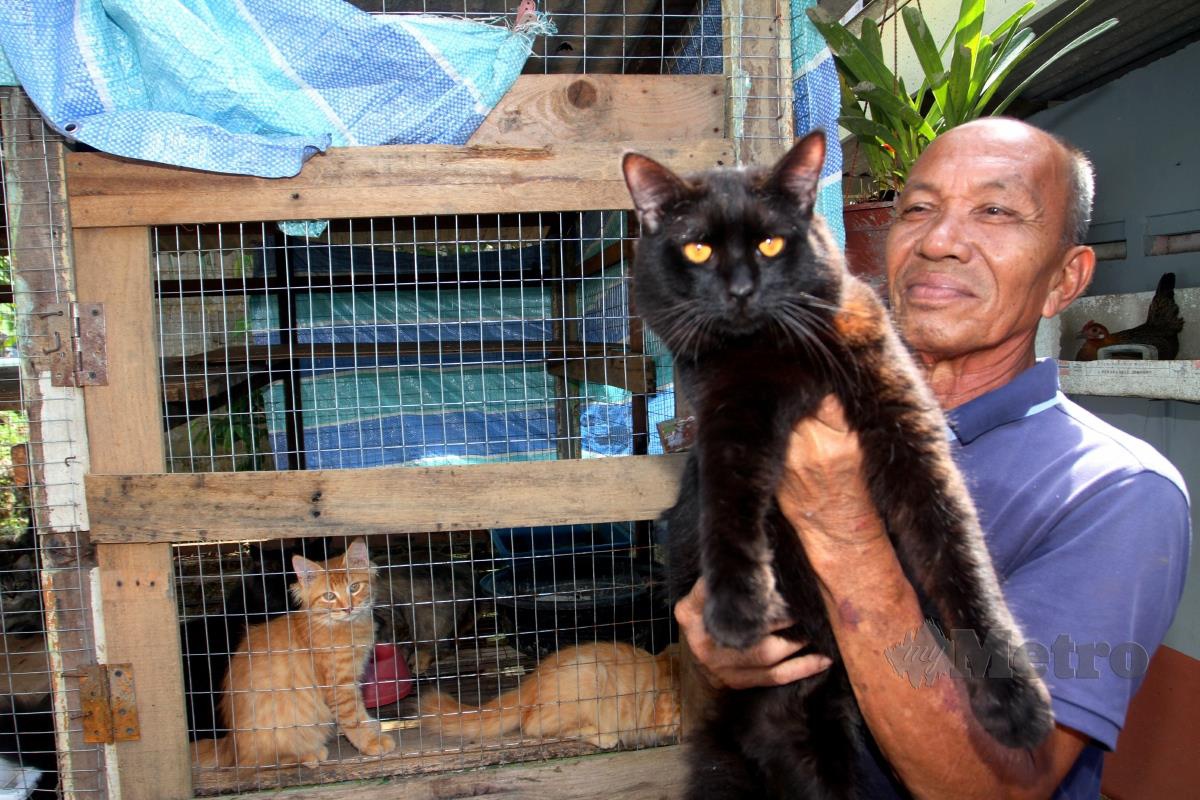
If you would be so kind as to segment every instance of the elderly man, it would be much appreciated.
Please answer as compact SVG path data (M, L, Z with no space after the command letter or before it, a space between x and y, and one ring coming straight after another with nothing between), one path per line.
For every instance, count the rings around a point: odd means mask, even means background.
M987 735L973 717L960 682L947 677L915 689L886 653L924 625L917 595L902 571L863 482L856 438L846 430L837 402L828 399L819 416L794 430L785 477L777 495L819 576L839 648L872 741L861 771L865 798L904 795L933 798L1097 798L1104 751L1114 746L1130 700L1178 605L1188 562L1189 516L1184 484L1176 470L1149 446L1106 425L1058 393L1055 363L1035 361L1034 342L1038 320L1062 312L1085 288L1093 275L1094 253L1081 242L1090 220L1092 170L1084 155L1042 131L1015 120L987 119L956 127L933 142L911 171L887 245L889 292L894 313L949 418L954 454L974 497L1005 597L1026 638L1026 652L1044 667L1058 726L1035 752L1006 750ZM709 639L700 620L705 588L700 584L676 606L676 617L711 681L736 688L794 681L829 666L820 654L791 658L798 645L771 635L747 652L723 650Z

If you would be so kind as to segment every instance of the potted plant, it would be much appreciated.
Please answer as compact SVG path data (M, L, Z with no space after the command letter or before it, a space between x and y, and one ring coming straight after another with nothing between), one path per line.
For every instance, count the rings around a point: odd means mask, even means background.
M1001 98L997 92L1016 67L1027 60L1041 45L1094 1L1084 0L1039 37L1024 21L1038 3L1029 1L987 35L982 31L986 0L962 0L956 23L940 47L936 44L919 6L909 4L900 11L909 42L925 75L915 92L910 92L894 67L886 66L879 25L872 19L864 19L860 36L856 36L819 7L807 9L810 19L829 45L838 71L842 95L840 124L854 135L868 165L874 186L870 199L884 201L846 206L847 256L853 271L870 276L883 274L882 248L891 215L891 200L903 186L913 162L938 135L955 126L983 116L1001 115L1038 75L1063 56L1118 24L1116 19L1108 19L1084 33L1044 60L1031 74Z

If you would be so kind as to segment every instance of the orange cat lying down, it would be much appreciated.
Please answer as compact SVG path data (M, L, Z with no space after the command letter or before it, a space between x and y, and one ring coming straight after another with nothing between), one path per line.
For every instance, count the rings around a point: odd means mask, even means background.
M463 705L444 693L432 692L421 695L421 713L435 715L422 720L423 731L442 735L444 745L452 740L475 741L518 731L527 737L578 739L608 750L618 745L643 746L659 744L678 738L680 721L677 650L674 644L656 656L626 643L592 643L566 648L546 657L516 688L477 708Z
M220 705L221 720L233 732L218 740L200 740L193 745L193 761L203 767L302 764L312 767L329 757L327 742L337 729L365 755L381 755L396 748L395 741L369 716L362 702L358 684L375 641L371 582L374 571L364 540L355 539L344 554L321 564L295 555L292 563L298 579L290 588L301 609L251 627L231 659Z

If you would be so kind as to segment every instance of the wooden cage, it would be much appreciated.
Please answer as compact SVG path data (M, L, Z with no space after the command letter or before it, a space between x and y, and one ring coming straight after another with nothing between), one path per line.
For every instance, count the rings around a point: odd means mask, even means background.
M49 610L65 795L173 800L222 791L222 785L192 774L185 721L172 544L405 531L452 531L504 526L652 519L673 501L681 456L650 456L480 465L204 474L166 474L160 359L154 328L150 230L152 226L263 220L628 209L631 205L619 170L621 152L637 149L682 172L735 163L769 163L792 141L789 6L761 0L724 0L724 76L523 75L467 146L401 146L334 150L311 159L296 178L271 180L196 172L99 154L58 151L50 165L65 179L66 197L39 197L31 190L9 202L70 230L68 240L42 243L74 268L64 275L29 258L17 265L29 287L52 279L72 288L67 295L37 295L29 314L32 341L52 341L56 314L87 316L94 303L103 308L106 378L50 391L50 374L63 368L54 352L34 353L25 379L48 395L28 398L32 408L65 391L77 408L71 436L86 449L65 472L39 478L42 486L83 478L87 503L82 530L66 529L49 517L37 520L44 548L56 542L43 576L45 591L70 588L87 600L77 608ZM503 770L388 779L399 770L385 759L344 762L329 777L364 782L288 791L322 797L451 797L517 784L544 797L595 797L599 786L611 797L675 796L682 780L678 746L588 757L564 771L556 763L516 765ZM453 762L455 770L513 759L508 756ZM591 749L564 747L536 755L583 755ZM600 362L629 356L599 351L579 354ZM30 216L14 221L14 237L41 235L20 227ZM27 101L9 96L6 124L17 124L11 108ZM437 771L432 761L408 772ZM73 585L90 574L91 587Z

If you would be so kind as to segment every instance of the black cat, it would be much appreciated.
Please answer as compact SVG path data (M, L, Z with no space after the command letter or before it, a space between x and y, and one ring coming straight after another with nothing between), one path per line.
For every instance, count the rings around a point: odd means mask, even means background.
M862 446L867 485L906 574L944 629L975 632L989 657L1013 664L1012 677L965 676L972 708L983 726L1003 745L1028 748L1040 742L1053 726L1048 696L1029 664L1004 648L1004 639L1021 642L998 587L971 502L950 457L942 415L874 293L846 271L843 259L813 207L826 146L823 133L801 139L772 170L716 170L683 178L639 154L627 154L622 166L642 227L633 276L636 310L671 349L684 394L695 409L699 427L677 503L667 514L669 577L676 600L703 574L709 586L704 625L716 642L740 649L759 639L780 608L798 622L783 634L835 659L828 671L784 687L724 692L692 738L689 799L855 797L861 721L814 576L799 540L774 501L791 429L830 393L837 395Z

